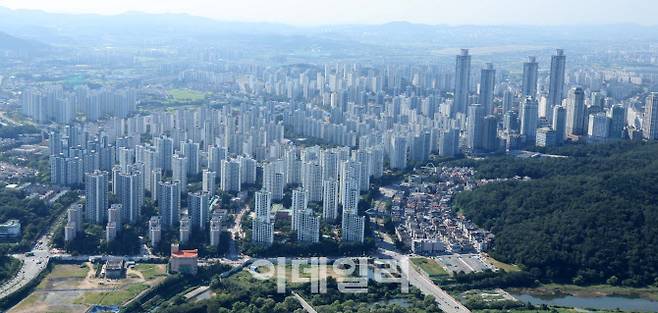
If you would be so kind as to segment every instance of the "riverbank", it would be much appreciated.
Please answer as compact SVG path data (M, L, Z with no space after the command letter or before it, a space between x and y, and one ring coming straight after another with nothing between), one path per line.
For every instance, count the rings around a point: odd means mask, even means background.
M552 298L566 296L585 297L589 298L596 297L616 297L639 298L655 301L658 301L658 287L635 288L629 287L605 285L580 286L576 285L556 284L546 284L533 288L520 288L507 290L511 293L516 294L528 294L539 297Z

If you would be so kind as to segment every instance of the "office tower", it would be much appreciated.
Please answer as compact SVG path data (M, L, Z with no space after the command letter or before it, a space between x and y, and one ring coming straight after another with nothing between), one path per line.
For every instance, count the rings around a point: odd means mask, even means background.
M455 82L455 89L453 107L450 115L454 117L456 113L466 113L465 111L468 104L468 98L470 90L470 79L471 57L468 53L468 49L462 49L460 55L456 55Z
M359 193L357 189L351 188L346 191L345 196L345 201L342 205L343 210L343 213L349 213L358 214Z
M322 167L318 164L314 162L303 162L302 165L302 186L308 194L308 201L322 201L322 181L323 171Z
M615 139L619 139L624 138L624 130L626 117L625 114L625 108L621 105L613 105L610 110L610 117L611 121L610 126L610 138Z
M272 200L279 201L283 199L283 193L285 185L285 176L282 172L279 166L279 162L275 161L263 165L263 181L262 185L264 190L271 192Z
M367 151L360 149L355 151L354 152L352 160L359 162L361 165L361 172L359 182L359 189L363 192L367 192L370 188L370 158ZM426 139L427 143L422 140L421 144L425 146L421 149L422 153L426 152L429 157L429 133L421 134L421 139L422 138ZM422 135L427 135L423 137Z
M445 157L452 157L456 156L459 152L458 146L459 142L459 130L455 129L450 129L446 130L441 130L439 138L439 155Z
M135 188L137 191L137 200L138 206L140 210L144 203L145 179L146 173L144 168L144 164L140 162L133 164L129 169L129 173L135 176L136 184Z
M299 215L307 209L308 197L307 191L301 188L297 188L292 191L291 214L292 216L291 229L295 231L299 230L299 222L300 224Z
M49 157L50 173L50 180L53 185L63 186L67 185L67 173L66 169L67 169L66 159L63 154L59 153L61 154L56 155L52 155Z
M556 54L551 57L551 64L549 86L549 91L547 101L547 114L552 114L553 107L561 104L564 97L565 72L566 58L563 49L557 49ZM547 116L547 120L552 120L552 116Z
M240 165L240 178L241 184L248 184L252 185L256 183L256 178L257 174L256 172L257 164L256 160L249 157L242 156L239 157Z
M161 239L161 230L160 217L156 216L152 216L149 221L149 236L151 247L156 247L160 241Z
M483 140L482 136L483 134L483 128L485 113L484 107L480 104L474 104L469 106L468 120L467 137L467 145L473 152L477 152L482 150Z
M495 78L496 72L492 63L487 63L485 68L481 69L480 85L479 104L483 105L485 109L486 114L494 114L494 107L493 102L494 98Z
M52 131L50 132L49 133L48 143L49 151L49 155L58 155L63 152L63 148L62 139L61 133L58 131Z
M536 146L541 147L548 147L556 145L556 131L548 127L542 127L537 130L536 139Z
M222 225L221 217L218 215L213 214L213 215L210 221L210 245L216 247L219 245L221 236L221 223Z
M588 132L588 141L596 143L606 141L609 135L610 120L606 114L602 112L597 113L589 115Z
M523 63L522 93L522 97L537 97L538 66L535 56L531 56L528 58L528 62Z
M158 200L157 198L159 194L158 191L159 182L162 180L162 171L160 168L156 168L151 171L151 185L150 189L151 195L151 199L155 202L159 201Z
M191 226L191 221L189 217L188 216L184 216L180 219L179 230L179 242L181 245L185 245L190 242L189 241L192 227Z
M590 107L597 107L601 110L604 106L604 101L605 97L602 93L597 91L593 91L592 93L591 91L590 102Z
M252 242L259 244L267 245L271 245L273 242L273 237L274 223L267 217L256 217L252 222Z
M384 173L384 150L381 145L378 146L366 148L369 155L371 176L377 179L382 177Z
M391 139L390 151L389 156L389 167L392 169L406 169L407 165L407 139L401 136L396 136Z
M345 198L343 204L343 210L341 227L342 233L342 240L347 241L354 241L363 242L365 218L358 215L359 191L355 188L348 188L345 194Z
M159 191L158 199L158 203L161 220L160 221L163 228L167 229L179 223L180 205L181 207L180 196L181 193L180 188L180 182L175 181L173 182L160 182L158 187Z
M229 160L222 160L221 173L220 187L222 191L229 192L240 192L241 188L240 180L240 162L234 159Z
M157 157L160 163L157 167L161 168L165 171L169 171L172 170L171 165L172 158L174 149L173 148L173 141L171 138L163 136L164 137L160 137L154 138L154 143L156 150L158 156Z
M254 197L254 207L255 213L257 217L265 217L270 218L271 212L271 192L263 190L259 191L256 191Z
M187 174L192 176L199 174L201 168L200 165L200 156L199 158L200 151L200 147L198 142L193 142L190 140L180 143L181 147L181 152L179 153L187 159Z
M85 218L87 222L95 224L101 224L105 222L107 209L109 205L108 198L108 176L107 172L99 171L93 171L95 172L85 174L85 198L86 202L85 211Z
M570 136L580 136L585 135L585 121L586 115L585 115L584 92L582 88L578 87L569 90L569 98L567 104L567 111L566 115L567 119L566 126L566 133Z
M320 219L316 217L313 211L309 209L306 209L297 213L296 221L297 227L296 229L297 233L297 241L303 242L318 243L319 239Z
M320 164L322 168L322 180L337 180L339 175L339 157L335 150L326 149L321 151L320 156Z
M157 184L157 181L153 182L153 172L155 169L159 169L159 163L157 159L157 153L154 151L146 148L143 152L144 174L144 184L145 190L151 192L151 196L155 192L153 188L154 184Z
M108 221L106 227L106 242L110 242L114 240L121 229L121 211L123 210L120 204L113 204L108 210L107 214L108 216Z
M100 163L99 154L94 150L87 150L85 154L82 157L83 169L83 173L87 173L92 172L96 170L100 170Z
M268 191L261 190L255 193L254 199L254 203L256 216L252 223L252 241L256 243L265 244L269 245L273 243L273 234L274 224L271 218L271 200L272 194Z
M51 184L62 186L78 186L82 184L84 172L82 159L79 157L65 157L63 153L58 154L60 155L51 155L49 159L51 179Z
M83 180L84 171L83 170L83 163L81 158L77 156L66 158L66 184L70 186L78 186L82 184Z
M365 217L358 216L356 213L347 212L343 212L343 219L341 231L342 233L341 240L351 242L363 242L364 240L365 221Z
M187 192L187 173L188 167L187 165L188 161L187 157L182 156L177 154L172 156L171 164L172 170L172 181L180 181L180 188L182 193Z
M188 193L188 214L191 224L193 230L205 230L209 220L209 194L206 192L197 192L195 193Z
M339 186L339 200L345 211L346 203L351 195L351 191L354 190L358 197L360 189L361 163L356 161L349 160L341 162Z
M502 108L502 112L505 113L510 111L513 110L514 102L514 96L513 92L509 89L506 89L503 93Z
M658 92L652 92L647 98L645 105L643 122L642 125L642 133L644 138L650 140L654 140L658 139Z
M227 153L226 148L218 146L208 146L208 169L216 173L217 177L221 177L221 162L227 158Z
M538 123L538 104L536 99L531 97L526 97L521 107L521 116L520 135L525 138L526 143L530 143L534 144L536 141L536 134Z
M83 230L82 218L83 210L83 206L80 204L73 204L67 211L67 222L65 226L64 232L64 236L65 242L69 242L75 239L79 233Z
M428 160L431 152L430 139L430 132L423 131L415 135L410 138L409 155L410 160L416 163L421 163Z
M284 174L285 172L285 181L287 185L292 184L301 184L302 170L302 162L299 156L299 150L295 147L285 151L285 160L286 164Z
M211 198L215 195L216 189L216 173L213 171L206 170L204 169L202 173L202 191L208 193Z
M338 211L339 193L338 182L335 180L327 180L323 182L323 196L322 200L323 204L323 219L330 222L336 221L338 217Z
M116 195L119 202L122 206L121 218L123 222L131 224L137 223L141 216L141 208L142 204L140 200L144 198L139 197L143 194L143 189L140 183L140 177L138 173L117 173L116 178Z
M118 176L121 172L121 169L119 165L115 165L112 167L111 176L111 193L115 195L117 194L118 182Z
M128 172L129 167L135 162L133 162L134 154L134 150L129 148L124 147L120 147L118 151L119 161L119 165L122 172Z
M566 118L567 120L566 109L561 105L553 107L553 112L552 129L554 130L555 140L555 144L560 145L564 142L566 134Z
M482 147L484 151L489 152L493 152L498 150L499 144L497 135L498 125L498 120L496 116L492 115L489 115L484 118L483 129L483 138L482 136L483 142Z
M106 171L111 171L115 161L115 155L116 155L115 151L116 151L114 147L110 145L106 146L101 146L100 150L98 151L99 153L99 166L101 170Z

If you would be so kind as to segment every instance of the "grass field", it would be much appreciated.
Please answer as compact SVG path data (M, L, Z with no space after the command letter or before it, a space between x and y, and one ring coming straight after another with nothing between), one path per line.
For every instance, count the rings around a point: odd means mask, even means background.
M604 285L581 286L562 284L545 284L536 288L522 289L522 291L531 294L541 296L552 296L560 294L566 294L575 296L588 297L619 296L633 298L642 298L650 300L658 301L658 287L635 288L631 287Z
M75 281L81 280L85 278L89 272L89 267L81 267L77 265L59 265L54 267L52 271L38 284L37 289L42 289L46 288L54 282L52 281L57 281L58 283L70 286L75 285Z
M166 276L166 274L164 270L165 265L155 264L137 264L134 269L142 274L145 280L150 280L154 279L158 277L162 277Z
M143 291L149 288L149 285L141 283L127 285L123 288L116 290L104 292L87 292L82 296L74 301L74 303L92 305L92 304L105 305L120 305L135 297Z
M202 100L206 97L204 92L188 89L170 89L166 91L173 99L174 101L179 102L190 102Z
M411 258L411 262L418 267L427 273L430 277L437 276L447 276L448 272L436 261L432 259L421 257L414 257L416 258Z
M507 272L517 272L521 271L521 268L517 265L504 263L497 260L485 254L484 258L487 262L493 265L497 268L504 270Z

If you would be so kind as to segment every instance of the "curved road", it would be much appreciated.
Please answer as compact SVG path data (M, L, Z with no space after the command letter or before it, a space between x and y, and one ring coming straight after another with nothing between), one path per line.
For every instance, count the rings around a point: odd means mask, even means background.
M22 261L22 266L16 276L15 276L0 287L0 300L15 292L37 277L46 267L52 255L50 251L52 236L53 233L59 224L65 220L67 214L67 210L64 210L61 215L56 218L47 233L41 237L39 239L30 252L23 254L17 254L12 256Z

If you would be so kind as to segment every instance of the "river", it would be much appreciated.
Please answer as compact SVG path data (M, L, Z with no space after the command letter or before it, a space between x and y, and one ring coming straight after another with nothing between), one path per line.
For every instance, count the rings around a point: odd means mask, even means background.
M512 294L520 301L525 303L529 302L535 305L539 305L543 304L588 309L597 309L614 310L619 309L623 311L642 312L658 312L658 301L654 301L638 298L632 298L612 296L598 297L563 296L559 297L550 297L552 298L534 296L526 293L521 294Z

